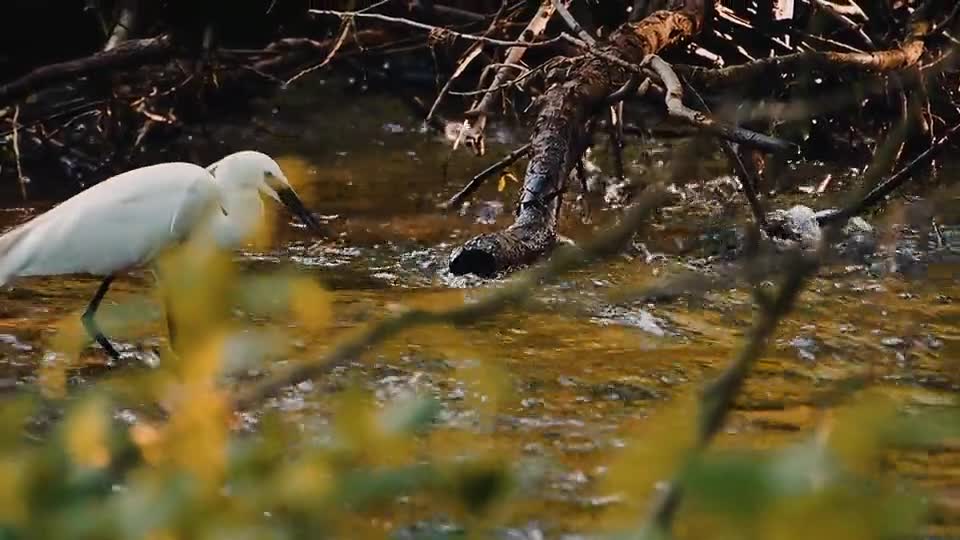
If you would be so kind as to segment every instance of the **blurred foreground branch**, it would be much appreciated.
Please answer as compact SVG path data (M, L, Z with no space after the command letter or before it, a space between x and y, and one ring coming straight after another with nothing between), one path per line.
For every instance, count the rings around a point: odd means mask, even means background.
M755 363L763 354L768 342L782 319L790 312L806 281L818 269L819 257L812 254L799 252L793 254L795 264L787 265L790 269L775 296L770 297L760 289L755 289L755 298L760 309L747 342L727 369L706 388L702 397L699 424L691 459L707 447L722 427L732 408L734 402ZM660 531L668 531L682 496L681 485L675 478L664 490L652 509L648 525Z
M620 252L666 198L666 190L661 186L651 186L617 225L609 229L582 247L571 246L557 252L555 256L541 266L532 269L512 280L506 286L487 295L483 299L448 310L438 311L411 309L385 319L369 327L335 347L333 351L317 361L297 365L279 373L253 388L235 397L233 404L234 410L247 409L274 395L288 386L323 375L338 367L354 362L369 348L407 329L419 326L438 324L462 325L472 323L501 312L528 299L539 286L575 269L582 268L595 261L606 259Z

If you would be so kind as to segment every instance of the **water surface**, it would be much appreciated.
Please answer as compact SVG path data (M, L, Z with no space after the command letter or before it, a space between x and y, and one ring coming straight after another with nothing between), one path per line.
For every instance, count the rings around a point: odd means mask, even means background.
M546 488L515 512L512 524L552 531L589 531L602 514L624 505L641 509L641 501L622 501L598 487L618 451L676 396L698 389L732 359L755 312L747 289L734 283L699 298L656 302L613 302L609 295L685 270L709 268L736 238L734 224L743 216L743 204L723 176L722 162L705 156L684 174L709 184L680 188L688 202L675 201L638 240L638 248L600 267L575 273L539 292L529 309L512 309L493 319L460 330L415 330L378 348L351 370L384 401L411 389L439 396L445 408L438 444L451 451L481 433L486 446L514 459L543 458L553 464ZM454 247L474 234L509 224L518 186L508 180L502 193L495 178L460 212L444 213L436 207L474 173L524 140L506 130L493 134L489 157L475 158L460 150L453 154L439 137L425 132L401 104L384 98L348 98L330 89L296 93L263 107L256 123L222 125L204 151L211 161L229 149L255 148L302 163L293 173L304 196L332 230L331 238L314 239L284 218L275 249L242 254L248 273L292 264L323 282L335 294L335 331L342 332L380 317L397 304L450 305L492 283L447 275L446 258ZM882 389L907 408L955 407L960 374L959 230L947 215L938 236L920 237L915 230L888 227L900 217L892 211L874 220L887 256L824 268L778 332L767 357L758 365L718 444L764 449L798 440L822 428L838 389L852 380ZM59 322L82 311L98 283L90 279L36 278L0 292L0 374L9 386L30 387ZM935 455L900 454L891 465L933 492L937 516L929 530L947 533L960 523L960 448L945 447ZM343 373L292 388L267 404L318 437L326 430L331 397L349 377ZM118 280L103 307L104 318L121 305L133 305L146 322L123 342L136 348L158 342L164 334L149 275L139 272ZM469 390L459 370L475 361L490 362L508 374L513 395L500 409L491 434L484 431L477 411L465 401ZM690 141L665 140L630 156L632 174L651 174L685 152ZM817 187L828 173L835 178L829 189L840 192L856 182L856 173L835 165L801 164L792 169L802 185ZM617 215L618 209L599 210L595 200L589 225L580 220L580 207L568 205L563 233L583 240ZM32 200L25 205L9 200L0 211L0 230L28 218L57 201ZM326 350L332 337L291 329L299 338L293 360L317 358ZM832 195L814 199L800 192L777 200L782 204L802 200L823 208ZM90 384L103 374L103 369L74 372L73 384ZM83 356L92 366L103 364L101 351L91 348ZM264 325L288 325L285 321L259 321ZM250 126L268 124L269 132Z

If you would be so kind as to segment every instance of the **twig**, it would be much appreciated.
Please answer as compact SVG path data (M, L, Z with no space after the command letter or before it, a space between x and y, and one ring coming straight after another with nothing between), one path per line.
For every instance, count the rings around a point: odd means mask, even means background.
M828 73L835 73L844 70L854 70L879 73L897 70L916 65L925 50L923 38L928 32L928 28L925 24L918 22L900 48L863 53L856 53L809 51L760 59L748 63L715 69L685 66L685 74L699 86L717 88L726 84L748 85L755 81L766 77L779 79L782 75L791 71L818 70Z
M623 143L622 121L622 110L618 112L618 108L622 108L622 101L614 105L609 105L609 115L610 121L607 126L607 130L614 159L614 175L619 182L625 181L625 173L623 155L624 141Z
M285 88L300 78L329 64L345 42L350 30L353 26L352 19L344 19L341 24L342 27L337 39L325 57L320 63L304 69L285 81L282 86Z
M482 45L478 43L473 46L464 56L453 73L441 89L431 107L424 121L428 123L435 111L448 92L453 83L466 69L475 58L479 56L482 51Z
M357 10L359 13L363 13L372 11L390 2L392 0L381 0L374 3L364 8Z
M845 10L846 6L841 6L825 0L813 0L812 4L820 9L836 20L843 26L857 34L872 48L876 48L874 42L866 33L863 29L863 25L852 20L849 16L862 16L865 20L869 20L859 7L854 7Z
M509 66L524 71L521 75L514 79L505 82L501 85L496 87L489 87L481 89L469 91L451 91L450 94L460 96L470 96L484 94L491 91L496 91L514 86L523 81L536 74L546 70L561 60L556 58L547 61L532 70L519 65L498 63L491 66Z
M755 176L746 167L737 148L729 140L721 139L720 144L740 180L741 186L758 226L769 233L766 217L756 189ZM709 107L695 88L687 83L686 85L699 105L705 112L709 113Z
M15 106L12 122L12 143L15 157L18 179L21 193L23 200L27 199L26 185L23 174L21 161L21 157L19 145L19 128L18 124L20 109L19 105Z
M825 225L844 221L863 212L873 206L881 202L890 194L912 178L913 172L934 157L939 151L943 149L950 140L960 129L960 124L956 124L948 130L926 150L917 156L907 164L892 175L869 191L862 199L841 210L824 214L818 217L818 221L821 225Z
M443 209L457 208L483 184L487 178L511 165L530 151L531 145L528 143L511 152L506 156L485 169L476 175L456 194L439 206Z
M738 126L731 126L717 121L705 114L690 109L683 104L682 97L682 86L679 78L668 63L655 55L651 55L646 61L663 82L666 91L665 102L669 114L673 117L732 141L774 152L783 151L796 151L797 146L793 143L748 130Z
M296 365L286 369L248 391L236 396L233 402L233 410L247 409L276 394L290 385L317 377L357 360L367 349L407 329L419 326L439 324L465 325L499 313L510 306L516 305L528 299L541 284L555 280L560 276L596 261L606 259L619 253L648 218L665 199L665 190L659 185L649 190L617 225L605 231L581 247L569 247L557 251L556 255L542 265L528 270L509 282L506 286L499 288L477 301L446 310L433 311L410 309L383 319L342 343L318 361Z
M483 49L483 43L475 43L463 56L460 62L454 72L441 89L430 109L424 121L428 123L455 80L462 74L475 58L479 56ZM502 0L500 7L494 16L492 21L482 36L487 37L495 29L500 18L507 5L507 0Z
M594 47L596 44L596 40L588 33L587 33L566 8L560 0L551 0L555 9L570 29L589 45Z
M488 116L494 114L496 99L499 94L494 89L501 87L506 81L510 71L509 67L501 67L494 76L493 80L479 100L465 115L471 120L471 128L466 135L468 144L472 147L477 155L485 154L484 133ZM535 40L545 31L546 27L554 12L553 4L548 0L544 0L540 7L525 29L521 34L522 43L526 44ZM505 56L503 64L518 64L526 51L526 46L515 46L508 50Z
M332 10L310 9L309 12L314 14L336 16L342 18L352 17L361 18L369 18L402 24L429 31L453 36L457 38L501 46L529 48L537 48L550 46L562 40L558 37L537 42L503 40L455 31L445 28L435 26L404 18L389 16L377 13L345 12Z
M607 105L613 105L631 97L637 93L637 95L641 77L635 73L631 73L626 83L618 89L607 96L606 101ZM645 77L644 82L648 83L650 79Z

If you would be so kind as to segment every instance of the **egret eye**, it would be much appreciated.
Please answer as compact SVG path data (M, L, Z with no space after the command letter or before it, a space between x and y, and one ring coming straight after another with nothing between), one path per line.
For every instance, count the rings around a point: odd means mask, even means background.
M264 181L267 186L276 191L280 191L286 187L282 178L269 171L264 171Z

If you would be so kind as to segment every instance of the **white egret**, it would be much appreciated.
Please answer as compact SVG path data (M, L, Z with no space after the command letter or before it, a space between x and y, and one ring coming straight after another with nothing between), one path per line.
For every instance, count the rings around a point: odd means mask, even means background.
M154 259L167 248L183 243L201 230L210 231L220 249L237 248L252 235L264 215L263 194L283 204L312 230L320 233L320 225L305 207L276 162L264 153L244 150L227 156L206 168L185 162L164 163L131 170L103 181L0 236L0 287L17 277L85 274L105 277L81 318L85 330L113 358L119 361L120 355L100 330L95 320L97 309L117 274L140 267L153 266ZM172 340L173 326L168 326Z

